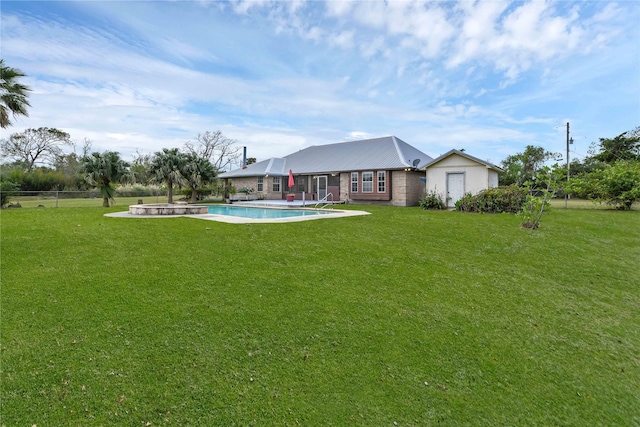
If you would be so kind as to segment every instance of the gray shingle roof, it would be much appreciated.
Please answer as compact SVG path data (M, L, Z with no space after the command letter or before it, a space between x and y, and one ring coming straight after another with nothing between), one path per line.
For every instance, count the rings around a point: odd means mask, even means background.
M372 139L353 141L309 147L288 155L283 158L271 158L248 166L244 169L236 169L220 175L224 178L267 175L276 176L287 176L290 168L296 174L310 174L326 172L342 172L364 170L387 170L402 169L413 166L416 160L416 168L421 168L431 161L431 157L396 137L391 136Z

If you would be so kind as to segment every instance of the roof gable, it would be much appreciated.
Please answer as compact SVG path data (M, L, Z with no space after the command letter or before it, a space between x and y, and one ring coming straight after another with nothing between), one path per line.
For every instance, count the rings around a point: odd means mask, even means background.
M425 170L437 164L445 161L452 158L454 156L458 156L468 161L480 164L490 169L500 172L503 170L501 168L491 163L470 155L465 152L453 149L448 152L427 163L424 167Z
M284 176L284 166L286 162L284 158L271 158L248 165L244 168L241 168L226 172L223 172L219 175L224 178L230 178L245 177L269 175L276 176Z

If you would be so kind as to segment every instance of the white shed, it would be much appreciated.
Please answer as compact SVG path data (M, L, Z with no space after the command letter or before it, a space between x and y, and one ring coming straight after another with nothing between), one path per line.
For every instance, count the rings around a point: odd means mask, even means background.
M456 202L466 193L475 194L486 189L498 186L498 173L503 170L495 165L472 156L464 152L454 149L427 163L424 167L426 171L426 191L439 194L446 199L447 207L454 207Z

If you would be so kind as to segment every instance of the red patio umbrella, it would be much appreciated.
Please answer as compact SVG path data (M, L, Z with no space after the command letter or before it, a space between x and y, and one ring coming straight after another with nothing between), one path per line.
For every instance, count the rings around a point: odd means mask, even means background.
M292 171L290 168L289 173L289 175L288 184L290 190L295 184Z

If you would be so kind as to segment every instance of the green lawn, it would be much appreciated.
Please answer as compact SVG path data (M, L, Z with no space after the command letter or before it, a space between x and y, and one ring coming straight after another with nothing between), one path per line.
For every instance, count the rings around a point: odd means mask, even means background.
M135 219L104 217L102 213L126 209L124 205L113 208L18 209L1 211L1 426L161 426L301 425L306 426L549 425L639 425L640 421L640 211L554 209L544 217L540 230L520 230L517 216L427 212L417 208L357 207L374 215L283 224L234 225L185 218Z
M579 199L573 198L566 201L562 198L555 198L550 201L551 206L554 208L565 208L565 203L569 209L598 209L613 210L612 206L605 203L598 203L591 200ZM632 205L632 210L640 210L640 202L637 202Z

